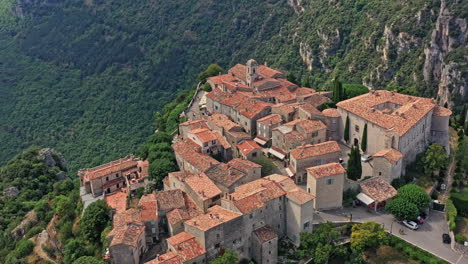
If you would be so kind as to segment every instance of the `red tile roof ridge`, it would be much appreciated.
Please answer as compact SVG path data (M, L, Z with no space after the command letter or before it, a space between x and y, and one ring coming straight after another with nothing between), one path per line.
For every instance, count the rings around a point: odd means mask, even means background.
M395 163L401 159L403 158L403 154L397 150L392 148L388 149L383 149L372 155L374 157L383 157L387 159L389 161L393 163Z
M303 146L299 146L294 149L290 151L290 155L297 160L302 159L313 157L335 152L341 152L341 149L339 145L336 141L327 141L325 142L324 142L312 145L308 144Z
M278 238L278 236L273 230L270 226L266 225L266 226L261 227L253 231L261 243L264 243L272 240L276 238Z
M346 171L341 164L334 162L336 163L330 163L322 165L307 168L307 172L312 176L317 179L322 177L326 177L341 174L346 173Z

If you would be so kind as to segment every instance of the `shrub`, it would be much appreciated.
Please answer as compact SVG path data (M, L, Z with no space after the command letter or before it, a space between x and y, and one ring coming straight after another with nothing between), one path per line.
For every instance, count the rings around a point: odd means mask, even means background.
M468 191L462 191L464 192L455 193L451 193L451 200L452 200L455 207L456 207L457 211L460 216L468 217Z
M16 247L15 251L16 251L17 256L21 258L28 256L33 250L34 246L34 244L32 241L28 240L21 240Z
M410 244L399 238L392 235L390 235L389 238L389 245L394 247L408 255L409 257L422 263L437 264L441 263L440 264L444 263L445 264L446 262L429 253Z
M465 241L468 241L468 238L462 234L456 234L455 237L455 241L460 244L464 244Z
M43 229L44 231L44 228L40 226L35 226L33 227L27 232L26 237L28 239L42 232Z
M456 224L457 210L452 201L452 200L449 199L446 203L446 212L449 223L449 228L452 232L456 227Z

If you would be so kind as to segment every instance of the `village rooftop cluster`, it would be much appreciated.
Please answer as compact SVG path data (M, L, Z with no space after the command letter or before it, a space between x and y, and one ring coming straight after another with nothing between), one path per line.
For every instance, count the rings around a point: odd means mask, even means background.
M273 264L278 262L278 239L288 239L298 247L301 232L312 232L315 216L321 211L342 207L343 191L360 186L358 198L375 211L396 195L396 191L389 183L403 175L406 166L432 143L440 144L448 149L448 124L451 111L438 105L431 99L400 94L394 91L376 90L338 103L336 109L319 110L322 105L330 101L331 93L302 87L288 81L281 72L249 60L245 65L237 64L225 74L208 78L212 91L205 93L200 91L195 95L201 97L194 111L186 111L187 122L181 123L172 143L179 170L168 174L163 180L164 190L144 195L135 206L128 206L127 197L132 196L137 189L148 184L148 162L129 156L95 168L79 170L82 198L86 205L97 199L104 199L113 210L113 230L108 234L109 248L107 257L110 263L195 264L208 263L229 248L237 253L240 259L253 260L257 263ZM364 175L369 179L351 180L346 177L346 154L351 146L359 146L362 140L367 140L366 155L372 156L371 165ZM260 159L268 159L277 166L281 172L262 176L262 166L256 163ZM153 254L153 258L143 260L157 244L166 240L166 251ZM363 139L363 130L367 128L367 136Z

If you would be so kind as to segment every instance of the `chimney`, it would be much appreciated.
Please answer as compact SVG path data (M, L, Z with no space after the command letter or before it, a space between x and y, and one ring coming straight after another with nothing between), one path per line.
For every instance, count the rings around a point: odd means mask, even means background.
M268 62L266 60L264 63L264 66L268 67Z

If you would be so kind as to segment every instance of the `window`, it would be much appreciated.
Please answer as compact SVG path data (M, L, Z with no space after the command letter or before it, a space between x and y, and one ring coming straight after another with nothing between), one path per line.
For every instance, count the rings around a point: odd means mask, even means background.
M252 155L252 157L257 157L257 153L255 151Z
M332 124L336 124L336 120L334 118L332 121Z
M109 181L109 177L106 177L106 181Z
M118 183L116 187L119 188L119 184Z
M269 251L270 256L271 255L271 251Z
M311 192L309 187L308 190L309 194Z
M305 229L309 227L310 223L309 221L305 222L303 225L303 229Z
M358 132L359 132L359 126L357 125L355 125L355 131Z
M327 185L329 185L333 184L333 179L327 179L326 182Z
M379 172L379 176L383 175L382 174L382 172Z
M318 131L316 131L312 133L312 137L317 137L318 135Z
M153 234L156 233L156 229L154 228L151 229Z
M220 244L218 243L214 245L216 246L215 247L216 249L220 247Z
M173 187L176 187L176 185L177 184L173 183Z
M218 106L215 106L215 109L218 110Z
M212 140L212 144L216 144L216 140Z
M155 225L156 221L155 223L155 220L151 220L151 224L154 225Z
M220 238L220 235L218 234L215 236L218 238Z

